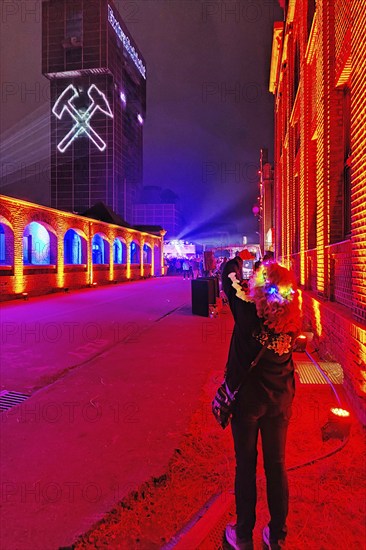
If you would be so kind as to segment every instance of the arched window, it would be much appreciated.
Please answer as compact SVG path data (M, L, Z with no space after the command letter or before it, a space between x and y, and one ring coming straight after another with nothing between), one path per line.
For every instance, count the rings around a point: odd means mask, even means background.
M161 256L160 249L156 244L154 247L154 274L157 275L161 275Z
M41 223L36 222L32 222L26 226L23 235L23 259L24 265L48 265L56 263L56 237L45 228Z
M5 231L3 226L1 223L0 228L0 264L2 264L2 265L6 264L6 255L5 236Z
M146 244L144 244L143 251L143 263L146 264L151 264L152 262L152 251L150 246Z
M14 234L12 229L8 221L4 217L0 216L0 265L5 265L9 266L14 264Z
M65 264L79 264L86 263L83 257L82 240L79 234L73 229L69 229L65 234L64 239L64 260Z
M131 264L139 264L140 262L140 247L136 242L132 241L130 245L130 252Z
M127 249L126 245L122 240L122 239L117 237L114 241L113 246L113 251L114 263L117 264L123 264L127 263Z
M93 264L109 264L109 256L108 251L109 253L108 243L106 239L100 234L96 234L93 238L92 243L92 254Z

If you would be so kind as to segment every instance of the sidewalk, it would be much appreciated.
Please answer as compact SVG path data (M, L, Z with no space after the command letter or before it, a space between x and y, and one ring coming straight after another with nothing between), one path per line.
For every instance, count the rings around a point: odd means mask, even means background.
M48 340L28 347L32 358L41 357L39 373L31 363L23 372L27 384L22 384L21 364L1 361L7 386L11 381L20 390L41 388L22 404L1 415L1 499L2 507L0 544L1 550L52 550L68 546L129 493L153 476L158 477L165 473L174 451L186 430L191 416L197 406L202 387L212 369L223 371L232 324L230 316L217 323L213 320L191 315L190 285L178 278L167 278L92 290L87 294L44 297L27 302L2 305L2 322L26 323L33 308L39 307L46 317L61 312L71 321L82 322L75 316L83 303L83 324L97 322L104 326L111 322L113 312L123 305L125 295L129 305L126 311L125 323L131 318L139 330L116 342L103 337L103 347L91 351L75 367L67 360L69 347L81 343L60 341L53 348ZM27 342L16 341L24 356L27 350ZM47 380L47 361L50 357L52 377ZM98 296L102 297L98 308Z

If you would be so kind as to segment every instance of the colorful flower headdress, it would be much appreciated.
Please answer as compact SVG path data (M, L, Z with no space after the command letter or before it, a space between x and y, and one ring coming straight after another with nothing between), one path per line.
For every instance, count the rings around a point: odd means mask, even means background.
M250 293L253 298L257 295L257 290L260 290L261 294L266 296L267 301L281 304L285 304L292 301L296 293L296 284L292 274L284 267L277 263L272 262L268 263L262 264L252 276L249 281L249 288Z
M260 266L250 279L247 288L243 288L233 272L228 275L232 281L232 285L235 289L238 298L248 302L254 302L256 306L258 316L262 319L264 324L272 331L276 333L295 333L299 331L301 327L301 312L300 312L296 282L293 273L276 262L266 262Z

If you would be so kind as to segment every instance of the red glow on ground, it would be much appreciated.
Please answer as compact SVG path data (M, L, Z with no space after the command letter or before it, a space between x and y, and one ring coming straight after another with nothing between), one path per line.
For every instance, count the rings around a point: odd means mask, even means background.
M364 457L365 447L361 426L355 421L348 442L332 439L322 441L321 428L328 419L329 410L345 410L334 407L334 396L327 385L302 384L298 383L289 430L286 462L289 469L290 503L287 546L288 550L301 550L308 548L319 550L363 548L366 533L364 524L365 504L363 484L364 478ZM193 415L190 425L171 461L166 475L152 480L133 493L95 528L77 541L76 550L91 550L96 547L135 548L159 548L180 530L213 494L221 493L223 512L226 508L227 491L233 489L235 464L230 428L223 433L211 417L209 404L221 373L213 373L202 394L200 405ZM259 450L257 522L254 534L255 548L261 548L261 530L268 521L263 461ZM217 532L218 546L214 545L207 539L195 550L213 550L220 547L223 532ZM233 504L231 521L235 522Z

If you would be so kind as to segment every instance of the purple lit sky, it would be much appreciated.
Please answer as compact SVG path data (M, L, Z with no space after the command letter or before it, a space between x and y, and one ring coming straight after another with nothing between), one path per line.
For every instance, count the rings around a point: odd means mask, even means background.
M144 132L144 183L171 189L180 196L180 203L187 225L181 237L203 242L214 232L221 245L241 241L244 234L250 242L257 242L257 221L251 211L257 195L257 172L260 147L268 147L271 161L273 154L273 99L268 87L273 21L282 19L283 14L276 0L235 0L219 1L197 0L115 0L116 5L145 58L148 70L147 90L148 108ZM1 3L1 76L2 84L0 125L1 137L1 173L0 192L49 205L49 105L48 82L41 74L41 2L26 0ZM31 186L24 181L33 174L35 183Z

